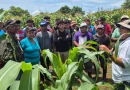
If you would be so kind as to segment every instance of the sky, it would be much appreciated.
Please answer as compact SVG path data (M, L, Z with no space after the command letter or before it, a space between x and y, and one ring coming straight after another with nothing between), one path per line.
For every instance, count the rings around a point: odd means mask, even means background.
M1 0L0 4L0 8L2 8L6 10L9 9L10 5L11 6L21 7L22 9L26 9L31 13L32 13L37 10L39 10L43 12L54 12L58 10L63 6L66 5L70 7L71 9L73 6L77 6L82 7L82 8L86 13L91 12L95 12L99 9L97 8L103 8L105 10L110 9L117 8L121 7L122 3L126 0Z

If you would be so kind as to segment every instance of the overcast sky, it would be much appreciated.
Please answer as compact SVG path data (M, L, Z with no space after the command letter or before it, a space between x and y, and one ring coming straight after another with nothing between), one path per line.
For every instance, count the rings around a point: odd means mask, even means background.
M24 8L22 9L26 9L31 13L37 10L39 10L45 12L54 12L60 9L60 7L65 6L63 5L68 5L71 9L73 6L77 6L82 7L82 8L86 13L89 12L94 12L98 10L98 8L102 8L101 7L104 9L115 8L113 7L119 8L125 0L1 0L0 4L0 8L9 9L10 6L14 6Z

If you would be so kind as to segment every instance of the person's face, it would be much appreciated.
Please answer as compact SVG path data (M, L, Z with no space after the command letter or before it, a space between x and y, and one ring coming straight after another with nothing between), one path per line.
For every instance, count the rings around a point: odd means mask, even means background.
M47 25L43 25L42 27L41 25L41 30L46 30L47 29Z
M27 23L27 26L32 27L33 27L33 23L29 22L31 23Z
M80 27L80 29L82 33L86 33L87 29L87 26L82 26L84 27Z
M69 29L70 27L70 23L66 23L65 26L66 29Z
M33 37L34 39L35 35L34 31L27 31L27 37L32 39Z
M12 34L16 34L20 29L20 24L13 24L15 25L10 25L7 30L8 32Z
M129 35L130 34L126 34L124 33L129 33L130 31L126 28L122 26L118 29L120 29L120 33L121 35L124 34L126 35L123 35L121 39L124 39L128 37Z
M95 21L95 24L98 25L99 25L99 21Z
M86 24L89 25L92 23L89 21L85 21Z
M100 24L104 24L105 21L104 20L100 20L99 23Z
M3 29L3 23L0 22L0 30Z
M105 30L104 28L99 28L98 27L97 32L99 35L103 35Z
M63 23L62 23L58 25L58 28L62 30L65 28L65 24Z

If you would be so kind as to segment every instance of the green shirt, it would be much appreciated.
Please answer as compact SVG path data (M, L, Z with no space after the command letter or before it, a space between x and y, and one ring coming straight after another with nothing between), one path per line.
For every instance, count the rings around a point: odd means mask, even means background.
M119 38L120 36L119 28L116 28L112 34L112 38Z

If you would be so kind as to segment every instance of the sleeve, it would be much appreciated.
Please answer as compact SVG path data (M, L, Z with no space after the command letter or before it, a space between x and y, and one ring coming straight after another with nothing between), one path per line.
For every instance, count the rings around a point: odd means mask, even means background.
M77 41L77 33L75 33L73 37L73 41Z
M128 45L124 47L119 51L118 55L121 59L122 57L122 61L125 67L125 68L130 67L130 46Z

